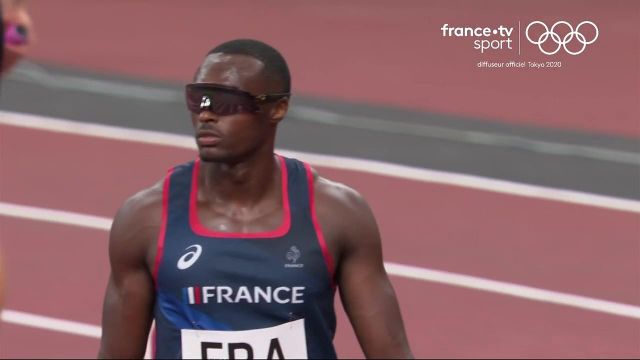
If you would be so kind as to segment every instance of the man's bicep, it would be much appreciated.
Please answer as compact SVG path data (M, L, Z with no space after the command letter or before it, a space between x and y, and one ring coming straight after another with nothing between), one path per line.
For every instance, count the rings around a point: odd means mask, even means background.
M100 353L100 358L113 358L117 357L140 358L144 355L150 326L152 319L153 294L143 289L149 285L146 281L139 281L135 279L136 275L127 277L126 285L118 287L114 284L113 277L110 278L104 298L102 329L103 330Z
M380 236L374 216L367 204L361 199L356 199L357 208L352 217L352 225L346 234L344 254L340 265L339 280L341 299L365 354L369 357L411 357L398 304L395 293L384 268Z
M149 236L147 227L140 223L139 216L131 213L124 207L116 216L110 234L109 255L111 267L111 273L105 294L102 319L103 333L100 352L100 357L143 357L151 321L154 297L154 287L153 280L146 262L146 256Z

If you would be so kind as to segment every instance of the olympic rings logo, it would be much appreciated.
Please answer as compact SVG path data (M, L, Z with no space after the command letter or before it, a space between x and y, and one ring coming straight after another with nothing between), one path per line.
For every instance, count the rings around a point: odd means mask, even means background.
M574 31L571 24L565 21L558 21L549 29L546 24L540 21L533 21L527 26L525 34L528 40L533 44L538 46L541 52L547 55L552 55L557 53L562 47L569 55L580 55L586 48L586 46L595 42L599 35L599 29L592 21L584 21L578 24ZM543 26L545 31L540 35L536 42L530 38L529 31L534 24L539 24ZM593 27L595 31L595 35L592 40L587 41L585 36L578 30L584 25L589 25ZM555 31L557 26L563 24L569 27L570 31L562 38ZM558 46L553 51L549 52L545 50L542 46L549 38ZM571 42L575 39L583 46L577 51L572 51L567 48L567 44Z

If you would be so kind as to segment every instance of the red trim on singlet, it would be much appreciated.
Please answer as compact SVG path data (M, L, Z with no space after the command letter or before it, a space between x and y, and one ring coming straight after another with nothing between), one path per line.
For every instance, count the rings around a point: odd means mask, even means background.
M315 200L314 179L312 169L308 163L304 163L307 177L308 185L310 209L313 224L317 237L331 280L332 285L335 289L334 266L333 258L329 250L326 242L317 216Z
M291 215L288 190L288 174L285 161L282 156L277 155L280 163L282 190L283 218L281 224L277 229L270 231L249 233L229 232L222 232L209 229L203 226L200 221L197 211L197 201L200 160L196 159L193 169L189 205L189 220L191 228L197 235L209 237L230 238L275 238L284 236L289 231L291 224Z
M163 255L165 238L167 226L168 213L169 197L169 192L170 180L173 168L168 171L168 172L164 180L163 186L162 197L162 211L160 232L159 233L157 242L155 262L154 264L153 277L155 284L156 288L158 288L158 274Z

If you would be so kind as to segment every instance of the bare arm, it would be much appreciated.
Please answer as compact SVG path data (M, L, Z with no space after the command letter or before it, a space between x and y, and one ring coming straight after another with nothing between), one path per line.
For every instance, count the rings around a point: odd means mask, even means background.
M153 189L141 193L128 200L117 213L110 233L109 250L111 273L107 286L104 300L102 326L102 337L99 358L142 358L145 351L149 330L153 317L152 313L155 293L153 280L149 265L151 256L149 250L159 231L161 211L161 192Z
M333 243L339 253L337 279L344 308L349 317L365 356L369 358L412 358L396 296L383 265L381 242L379 232L373 213L362 197L352 189L323 179L317 179L318 210L324 229L340 229L327 234L338 240Z

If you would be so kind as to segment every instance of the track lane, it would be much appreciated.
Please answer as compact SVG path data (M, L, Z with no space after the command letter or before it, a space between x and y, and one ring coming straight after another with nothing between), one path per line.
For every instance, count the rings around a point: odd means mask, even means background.
M419 356L487 357L491 356L506 357L514 353L532 357L564 356L568 357L599 356L631 357L640 354L636 340L640 332L640 322L635 320L482 292L400 278L391 277L402 308L406 326L415 354ZM19 282L12 281L8 289L11 296L6 307L96 324L99 320L103 282L108 267L106 263L106 252L94 243L95 230L23 220L0 218L5 246L9 260L7 266L9 274L20 274ZM67 342L77 344L66 335L60 341L60 334L35 329L21 328L16 333L14 324L2 329L20 338L7 346L8 351L23 356L41 356L40 349L24 348L25 339L45 337L48 357L60 354L64 357L92 357L97 350L97 342L77 337L79 345L61 346ZM349 324L337 301L339 327L335 338L340 357L357 357L361 354ZM28 252L37 247L42 255L21 259L11 254ZM65 289L82 289L81 295L73 291L59 291ZM78 254L85 254L83 263L78 263ZM47 301L42 301L42 293L47 295ZM79 265L66 267L60 264ZM70 246L75 251L66 251ZM52 278L60 281L45 281Z
M53 359L90 358L95 358L98 352L99 340L91 338L32 328L0 322L0 357L6 359L17 359L22 358L26 359L45 358Z
M353 186L362 192L370 202L378 218L384 240L383 247L388 261L420 266L484 277L637 305L640 301L640 275L636 270L640 255L637 238L640 223L638 214L512 196L340 170L322 168L322 174ZM188 150L25 129L1 125L3 140L0 145L3 155L0 172L15 175L3 178L0 188L0 200L111 217L124 198L158 180L170 165L193 158L194 153ZM402 222L397 221L398 214L403 214ZM44 149L37 144L46 144Z
M127 2L31 0L30 7L40 38L30 54L37 59L79 68L156 79L187 82L207 51L218 43L237 38L257 38L272 44L285 55L293 75L294 92L328 98L388 105L540 126L623 135L637 139L640 135L638 99L638 28L638 4L630 1L584 2L519 2L496 0L481 3L474 1L366 1L366 12L361 1L306 3L279 1L262 4L244 1L209 4L193 1L176 3L143 1ZM594 20L601 29L599 40L579 56L559 54L550 58L563 63L561 69L479 69L476 64L481 61L527 61L544 62L550 59L522 37L522 55L518 56L516 50L492 51L481 54L472 47L472 37L442 37L441 26L506 26L518 31L518 20L524 26L533 20L541 20L550 25L561 19L575 25L586 19ZM76 16L66 16L70 7ZM216 27L208 26L214 18Z
M6 264L7 282L7 296L5 308L91 324L100 324L101 318L102 299L109 273L108 256L108 234L104 231L28 220L0 217L0 224L3 252Z

